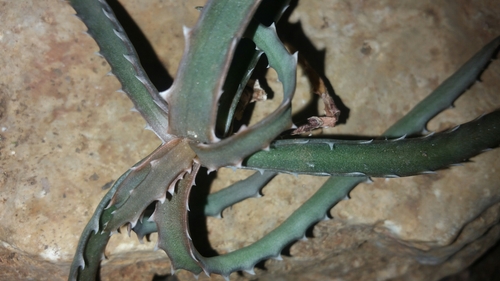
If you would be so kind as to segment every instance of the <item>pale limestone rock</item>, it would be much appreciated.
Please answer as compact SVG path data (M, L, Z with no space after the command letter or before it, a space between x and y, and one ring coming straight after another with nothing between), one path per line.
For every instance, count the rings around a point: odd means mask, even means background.
M1 6L2 24L0 28L0 218L0 280L64 280L80 233L109 184L128 168L160 144L152 133L143 130L144 122L137 113L129 112L133 104L122 94L113 92L120 88L117 79L105 75L110 69L103 59L93 54L99 49L92 39L82 33L86 29L66 3L54 0L5 1ZM351 200L341 202L331 210L334 220L321 222L313 229L314 238L296 243L288 250L292 257L284 257L284 261L269 260L265 264L267 271L256 269L260 280L436 280L465 268L497 241L500 235L499 216L500 149L473 158L473 162L434 174L400 179L375 179L373 184L361 184L351 192ZM500 7L495 0L434 2L430 1L300 1L289 21L299 23L315 48L325 51L325 74L350 112L347 124L324 131L330 134L378 135L430 92L487 42L500 34ZM251 199L224 211L224 220L208 218L206 225L209 243L222 254L248 245L278 225L317 189L326 178L280 176L262 191L265 197ZM192 26L199 12L191 7L202 5L204 1L153 1L123 0L124 4L143 31L171 75L175 73L183 48L182 25ZM170 273L170 265L163 251L153 252L154 242L139 244L135 238L118 235L112 239L106 253L110 259L103 265L102 280L150 280L155 273L162 275ZM442 113L429 124L429 130L442 130L473 119L500 106L500 63L494 61L476 84L456 102L456 108ZM293 106L298 110L306 106L310 88L299 68L297 96ZM218 189L249 173L221 169L212 189ZM279 99L279 86L274 72L270 72L268 84L276 91L276 98L256 105L259 112L269 112ZM299 50L321 62L320 55L304 51L308 43L300 42ZM179 280L193 280L192 274L180 271ZM251 277L244 275L231 274L232 279L245 280ZM297 38L296 29L291 28L290 40Z

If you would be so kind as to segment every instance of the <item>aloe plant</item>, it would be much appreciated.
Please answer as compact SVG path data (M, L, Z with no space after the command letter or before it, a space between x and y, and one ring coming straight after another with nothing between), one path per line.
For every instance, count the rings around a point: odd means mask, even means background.
M251 273L256 263L269 258L279 258L284 246L304 236L307 228L324 218L329 209L347 196L351 189L372 177L392 177L416 175L429 172L462 162L500 143L500 110L444 132L420 136L429 120L447 107L476 80L500 45L500 36L489 43L432 93L378 139L353 141L297 137L290 134L334 125L339 114L320 80L317 76L314 91L323 98L328 109L326 117L315 117L292 133L291 105L296 83L297 54L290 54L278 37L273 23L267 26L261 22L278 21L289 1L231 0L210 0L201 10L200 18L194 27L184 29L186 47L173 86L160 93L149 80L128 37L105 0L69 0L77 14L88 27L88 32L98 43L101 55L107 60L126 93L147 122L149 127L163 142L158 148L123 174L103 198L81 236L70 271L69 280L95 280L109 236L125 225L141 238L152 232L158 232L158 247L167 253L174 270L184 269L194 273L219 274L226 277L234 271L244 270ZM205 215L218 217L224 208L256 195L277 173L308 174L330 177L322 187L281 225L253 244L225 255L204 258L196 249L189 234L189 195L200 167L205 167L210 171L228 167L257 170L250 177L209 196L204 207ZM283 85L283 100L277 109L255 125L233 132L233 123L248 92L245 88L258 61L264 54ZM150 213L146 208L155 203L154 213Z

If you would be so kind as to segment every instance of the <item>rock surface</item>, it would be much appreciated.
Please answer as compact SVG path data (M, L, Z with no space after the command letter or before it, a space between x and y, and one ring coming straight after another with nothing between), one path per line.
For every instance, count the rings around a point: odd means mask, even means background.
M110 184L128 168L160 144L152 132L143 130L145 123L137 113L129 112L132 104L123 94L113 92L121 87L114 77L105 75L110 70L105 60L93 54L98 50L94 40L82 33L86 28L73 14L72 8L64 2L55 0L4 1L0 6L2 21L0 32L0 208L0 280L64 280L81 231ZM500 237L500 149L474 157L472 162L433 174L399 179L375 179L373 184L360 184L351 193L351 200L341 202L331 210L332 220L321 222L312 231L314 238L293 244L282 261L267 260L264 270L256 269L259 280L436 280L464 269L491 247ZM344 104L350 109L347 123L323 132L328 134L349 135L378 135L430 92L487 42L500 34L500 5L494 0L437 2L433 1L331 1L309 0L298 3L283 34L313 62L320 66ZM307 176L283 176L278 177L262 191L265 197L247 200L224 211L224 219L208 218L201 234L218 253L229 252L251 243L277 226L318 188L325 179ZM174 76L183 48L182 25L193 26L198 13L193 7L203 5L203 1L145 0L122 0L123 4L146 36L170 76ZM142 244L123 235L115 235L106 252L108 258L101 271L102 280L152 280L154 275L168 275L171 266L163 251L153 252L154 242ZM429 130L442 130L473 119L483 113L496 109L500 104L500 63L494 60L476 84L455 103L456 108L444 112L429 123ZM293 105L299 111L307 106L310 88L303 72L299 68L297 98ZM220 169L211 189L216 190L250 173ZM256 105L257 111L264 112L275 104L272 100ZM269 86L278 93L279 86L270 70ZM180 280L193 280L192 274L182 271L176 276ZM247 280L255 277L233 273L230 279ZM157 83L167 86L171 78L167 77ZM300 36L301 29L309 42Z

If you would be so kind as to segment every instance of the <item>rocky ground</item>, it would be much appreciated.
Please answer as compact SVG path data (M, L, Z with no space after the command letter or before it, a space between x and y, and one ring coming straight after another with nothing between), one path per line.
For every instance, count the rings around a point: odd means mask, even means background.
M115 92L121 86L114 77L105 75L110 70L105 60L94 54L98 49L94 41L82 32L86 30L68 4L57 0L27 0L23 1L0 1L0 199L0 280L65 280L81 231L110 184L132 165L153 150L160 143L153 133L143 130L145 123L138 114L130 111L132 104L125 95ZM476 157L469 163L433 174L397 179L374 179L373 184L361 184L350 193L351 200L341 202L331 210L332 220L321 222L310 233L310 239L292 244L283 261L267 260L256 272L259 280L436 280L460 272L453 280L470 280L474 274L464 270L497 242L500 236L500 153L498 149ZM500 5L494 0L460 1L380 1L302 0L279 31L325 75L346 108L342 115L348 122L323 132L327 134L375 136L381 133L436 87L485 44L500 34ZM277 226L318 188L326 178L283 176L277 178L262 191L263 198L248 200L224 211L224 219L209 218L192 231L205 246L209 245L220 253L229 252L251 243ZM135 36L146 67L158 87L163 90L170 84L183 50L182 25L193 26L199 12L195 8L205 1L143 0L122 0L122 4L146 37ZM108 258L101 270L101 280L152 280L154 275L165 276L170 273L170 265L165 253L152 251L154 241L141 244L126 235L115 235L106 251ZM475 84L455 104L456 108L445 111L429 123L429 130L444 130L500 107L500 62L494 61ZM300 68L295 106L299 119L303 110L317 105L308 103L310 87ZM221 169L213 179L212 192L250 173ZM279 84L270 70L267 83L276 92L274 99L256 105L256 118L269 111L279 100ZM257 277L234 273L231 280L249 280ZM194 280L192 274L180 271L177 280Z

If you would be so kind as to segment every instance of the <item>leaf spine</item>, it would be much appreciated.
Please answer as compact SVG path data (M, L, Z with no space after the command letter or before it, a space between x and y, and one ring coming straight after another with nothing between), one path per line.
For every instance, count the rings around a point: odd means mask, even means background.
M424 136L423 137L423 138L427 138L432 136L436 133L432 131L432 132L429 133Z
M407 134L404 134L403 136L393 139L389 140L394 142L402 140L406 138Z
M113 31L118 38L119 36L119 39L125 42L126 42L126 39L125 34L124 34L119 31L115 29L113 29Z
M108 11L107 12L105 8L102 8L102 11L105 16L110 20L114 22L114 18Z
M175 276L175 269L172 263L172 260L170 263L170 269L172 277L174 274Z
M366 174L361 172L349 172L351 173L347 173L344 175L351 176L366 176Z
M283 261L283 259L281 255L281 253L278 253L277 255L271 258L272 259L280 261Z
M251 275L255 275L255 272L253 267L250 269L245 269L244 271Z

